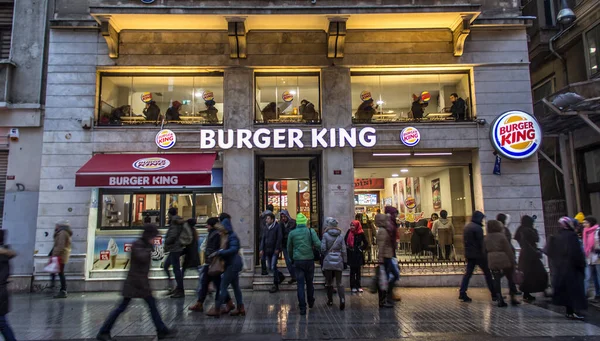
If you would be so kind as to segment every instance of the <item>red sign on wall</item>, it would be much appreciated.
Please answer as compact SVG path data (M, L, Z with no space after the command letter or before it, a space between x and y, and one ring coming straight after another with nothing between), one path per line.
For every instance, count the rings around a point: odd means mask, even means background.
M107 260L105 261L109 260L110 256L110 252L107 250L101 250L100 253L100 260Z
M362 179L355 179L354 181L355 189L385 189L384 184L384 179L382 178L366 178Z
M132 244L130 243L125 243L124 246L124 252L131 252Z

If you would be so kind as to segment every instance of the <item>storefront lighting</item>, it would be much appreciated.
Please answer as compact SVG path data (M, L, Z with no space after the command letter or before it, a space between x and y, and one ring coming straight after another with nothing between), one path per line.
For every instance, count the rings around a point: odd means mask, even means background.
M394 156L409 156L412 154L408 153L373 153L373 156L379 157Z
M400 175L398 174L392 174L392 177L397 177Z
M414 153L414 156L447 156L452 155L452 152L434 152L430 153Z
M290 90L292 91L289 91L291 95L296 95L297 92L294 90Z
M595 70L599 67L597 65L593 65L595 66L591 66L593 67L590 69Z
M378 101L377 102L378 105L383 105L384 103L384 101L380 100Z
M400 172L405 173L409 172L409 170L407 169L401 169Z
M596 48L595 47L591 47L593 48L590 48L590 53L593 54L596 52Z

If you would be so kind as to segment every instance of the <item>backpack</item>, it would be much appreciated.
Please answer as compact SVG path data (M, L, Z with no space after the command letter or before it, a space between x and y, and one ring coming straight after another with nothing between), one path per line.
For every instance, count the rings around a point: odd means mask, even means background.
M193 239L193 233L192 228L186 221L183 226L179 238L181 245L186 246L190 245L192 243Z

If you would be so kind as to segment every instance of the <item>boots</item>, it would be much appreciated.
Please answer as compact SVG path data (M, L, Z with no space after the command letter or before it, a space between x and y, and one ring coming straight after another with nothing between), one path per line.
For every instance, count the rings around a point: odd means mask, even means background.
M327 304L328 306L332 306L333 304L333 288L332 286L328 286L326 287L327 295Z
M188 308L191 311L199 312L203 312L203 303L201 302L196 302L196 303Z
M206 315L209 316L213 317L220 318L221 315L226 314L227 314L228 311L227 310L226 305L222 305L221 307L217 308L216 306L212 308L208 311Z
M510 295L510 300L511 298L510 302L512 306L516 306L520 305L520 303L516 298L514 294L512 295Z
M224 314L226 314L230 312L235 309L235 306L232 300L231 299L226 303L225 310Z
M340 309L342 312L345 308L345 296L344 287L342 286L338 286L337 291L338 291L338 295L340 300Z
M504 298L501 293L499 294L497 294L496 297L498 307L506 307L509 306L505 303Z
M245 308L243 304L239 305L238 304L237 308L230 313L230 316L245 316L246 314Z
M384 291L379 290L379 307L382 308L392 308L394 307L393 304L389 303L387 299L387 293Z

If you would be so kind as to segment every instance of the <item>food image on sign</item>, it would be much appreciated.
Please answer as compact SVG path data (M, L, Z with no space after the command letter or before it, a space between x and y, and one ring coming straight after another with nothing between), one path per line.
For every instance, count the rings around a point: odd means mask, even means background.
M434 210L438 211L441 209L442 205L441 198L440 179L438 178L431 181L432 192L432 196L433 206Z
M501 155L507 158L516 160L528 158L536 153L541 144L542 134L540 126L534 117L522 111L509 111L496 118L493 122L490 131L490 140L495 150Z
M284 91L282 95L282 97L283 101L288 102L289 102L293 101L294 97L289 91Z
M143 94L142 92L141 98L142 102L146 103L150 103L148 102L152 101L152 93L148 92L144 92Z
M417 145L420 141L420 133L416 128L412 127L406 127L401 131L400 135L400 139L403 144L409 147L412 147Z
M360 98L363 102L372 99L372 95L370 91L366 90L365 90L360 93Z
M412 210L413 209L416 207L416 201L414 197L410 196L405 199L405 204L407 208Z
M420 182L420 178L413 178L414 180L414 185L415 191L414 189L415 205L415 210L416 212L420 212L421 210L421 199Z
M208 101L214 100L214 93L210 90L206 90L203 94L202 96L203 100Z
M168 129L165 129L158 132L155 138L155 142L157 146L161 149L166 150L171 148L175 145L176 141L176 136L174 132Z

